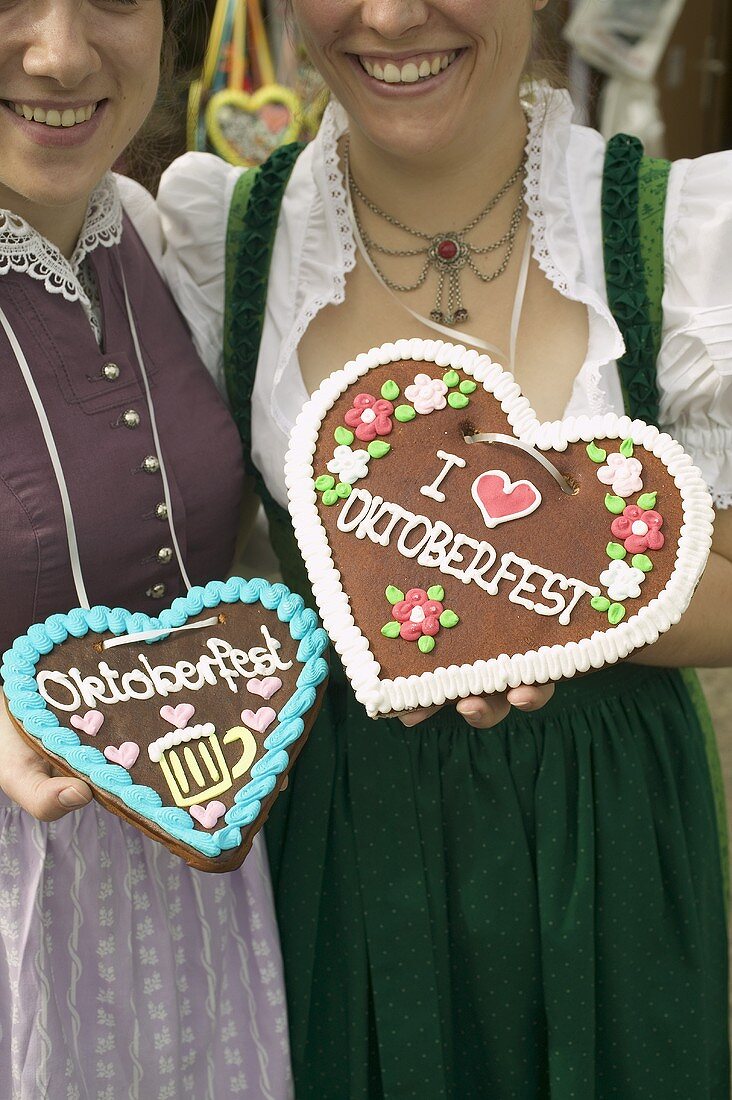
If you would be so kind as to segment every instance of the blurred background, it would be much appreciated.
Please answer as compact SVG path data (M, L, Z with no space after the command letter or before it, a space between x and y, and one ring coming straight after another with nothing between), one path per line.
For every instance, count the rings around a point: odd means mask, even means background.
M536 44L537 60L548 59L551 73L557 69L572 93L578 121L595 126L608 136L621 130L639 135L649 153L678 160L732 147L732 0L551 0L539 19L540 34ZM307 138L317 127L319 115L319 83L293 33L284 25L282 0L196 0L180 34L180 51L170 93L153 125L159 127L161 162L130 166L153 191L163 165L188 147L208 148L238 163L259 163L271 148L296 134ZM717 728L729 802L732 806L732 670L702 670L701 675ZM256 111L246 97L263 91L263 101ZM257 568L266 571L266 563L257 562Z

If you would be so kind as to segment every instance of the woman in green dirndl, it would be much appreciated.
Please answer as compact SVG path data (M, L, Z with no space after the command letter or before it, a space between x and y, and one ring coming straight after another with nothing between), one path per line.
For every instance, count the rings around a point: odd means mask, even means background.
M441 337L485 350L512 371L541 420L623 410L664 427L691 451L714 495L718 520L710 563L685 618L662 639L619 666L545 688L527 688L389 720L368 719L335 661L327 701L267 830L288 987L291 1045L297 1100L721 1100L728 1095L724 829L714 742L690 666L732 665L732 386L732 155L722 154L670 165L645 159L637 142L575 127L567 94L525 79L537 0L293 0L294 17L333 96L318 136L305 150L287 146L258 171L242 172L208 156L187 155L164 176L159 199L169 242L168 273L204 356L225 378L286 583L309 591L286 511L284 459L290 429L308 394L358 352L400 337ZM468 262L442 283L429 245L448 231L467 248Z

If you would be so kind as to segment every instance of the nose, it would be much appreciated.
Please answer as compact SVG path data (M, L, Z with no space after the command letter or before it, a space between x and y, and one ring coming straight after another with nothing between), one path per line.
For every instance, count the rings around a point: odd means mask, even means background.
M382 37L388 39L399 39L411 31L424 25L429 15L429 5L423 0L365 0L362 6L361 18L364 25L374 30Z
M85 16L85 6L77 2L61 3L51 0L43 9L33 26L23 57L23 67L26 74L33 77L44 77L52 80L62 88L71 89L77 87L89 76L101 69L101 59L91 39L89 22Z

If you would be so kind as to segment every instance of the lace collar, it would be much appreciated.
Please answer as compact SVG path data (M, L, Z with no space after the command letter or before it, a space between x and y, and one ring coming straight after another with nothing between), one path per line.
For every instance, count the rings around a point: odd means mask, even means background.
M70 262L63 256L57 247L45 238L26 221L11 211L0 209L0 276L11 271L22 273L42 282L49 293L60 294L69 301L81 301L86 311L90 309L88 282L84 279L83 260L97 247L111 247L120 243L122 231L122 207L116 182L112 174L108 173L92 193L81 233Z

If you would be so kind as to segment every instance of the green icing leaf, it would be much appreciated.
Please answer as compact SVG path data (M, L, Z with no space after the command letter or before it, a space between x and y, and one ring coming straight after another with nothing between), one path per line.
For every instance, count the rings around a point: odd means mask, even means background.
M337 502L340 499L336 490L334 489L328 489L323 493L322 500L323 504L327 506L331 506Z
M624 618L626 613L623 605L618 603L613 603L608 610L608 617L610 624L614 626L619 624Z
M471 394L477 389L477 385L474 381L470 380L465 380L460 383L459 388L460 392L465 395Z
M623 441L620 450L620 452L624 457L629 458L633 457L634 451L634 447L632 439L627 439Z
M336 443L340 445L346 445L350 446L354 440L354 433L345 427L339 426L335 431L334 436Z
M334 487L335 483L335 479L330 475L321 475L316 479L314 484L316 491L323 492Z
M391 605L393 605L404 600L404 593L396 587L391 585L386 588L385 594L388 601Z
M618 515L622 513L626 505L624 499L610 494L606 494L605 503L606 508L612 513Z
M444 600L445 593L443 587L439 585L435 585L430 587L427 591L428 598L431 600L440 601Z
M608 542L606 549L606 553L611 559L618 560L624 559L628 554L623 545L613 542Z
M395 410L394 415L397 421L401 423L407 423L413 420L417 416L415 409L409 405L399 405Z
M395 621L390 621L382 627L381 632L382 635L388 638L394 639L400 636L400 624Z
M450 406L455 409L464 409L469 403L469 398L465 395L459 392L451 392L447 399Z
M338 498L343 499L347 498L352 493L352 486L347 483L339 482L335 488Z
M611 605L610 600L603 596L596 596L592 598L591 603L592 608L599 612L605 613L609 610Z
M631 563L633 567L638 569L645 573L652 571L653 567L653 563L647 555L642 554L638 554L633 557Z
M453 370L449 370L443 377L443 381L450 389L458 385L460 380L458 373Z
M433 637L424 635L418 639L418 647L422 653L427 654L431 652L435 647L435 641Z
M400 396L400 390L396 382L390 379L384 383L381 389L381 397L387 400L393 401Z
M591 461L600 464L606 461L607 455L607 451L597 446L593 440L586 448L587 454Z
M459 623L460 619L452 610L445 609L439 618L439 622L442 627L449 629L453 627Z
M637 506L644 510L651 510L655 508L657 500L657 492L654 491L649 493L644 494L638 498Z
M368 448L367 449L370 456L375 459L380 459L387 455L391 449L391 445L379 439L377 439L368 444Z

